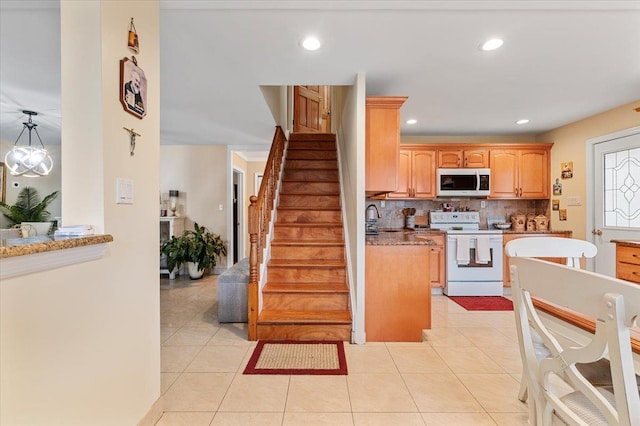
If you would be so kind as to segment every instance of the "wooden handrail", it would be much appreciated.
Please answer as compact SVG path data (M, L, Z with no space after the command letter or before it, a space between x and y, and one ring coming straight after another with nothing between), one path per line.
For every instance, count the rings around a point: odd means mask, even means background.
M281 127L277 125L261 183L257 196L251 195L248 218L249 222L248 226L250 237L250 255L249 259L250 271L248 290L248 339L252 341L257 340L257 321L259 313L259 289L260 271L259 267L263 261L263 250L265 246L273 210L280 176L287 139Z

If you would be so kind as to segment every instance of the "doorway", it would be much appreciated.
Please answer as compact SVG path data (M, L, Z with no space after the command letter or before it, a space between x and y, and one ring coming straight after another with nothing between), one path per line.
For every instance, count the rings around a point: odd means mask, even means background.
M331 93L330 86L321 86L307 85L305 86L294 86L294 114L293 131L296 133L331 133Z
M598 247L598 254L594 260L593 271L615 277L616 254L615 245L611 239L640 240L640 126L623 131L589 140L587 167L593 171L593 177L587 184L587 197L592 193L593 198L588 200L588 213L587 224L592 229L587 229L587 235L591 235L592 242Z
M233 177L232 212L232 233L233 237L232 250L232 254L233 264L237 263L243 255L244 251L244 233L243 229L244 222L243 207L241 202L244 198L244 171L234 168L233 171Z

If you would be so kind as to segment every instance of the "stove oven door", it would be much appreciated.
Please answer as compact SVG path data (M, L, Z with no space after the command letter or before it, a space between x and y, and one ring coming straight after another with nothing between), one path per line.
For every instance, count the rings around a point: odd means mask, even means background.
M503 240L501 234L484 235L484 238L488 238L489 258L487 262L476 262L477 237L483 234L471 234L467 235L455 234L447 234L447 284L445 288L445 294L453 296L502 295L503 253ZM459 260L458 245L459 237L466 238L469 246L468 263L463 257Z

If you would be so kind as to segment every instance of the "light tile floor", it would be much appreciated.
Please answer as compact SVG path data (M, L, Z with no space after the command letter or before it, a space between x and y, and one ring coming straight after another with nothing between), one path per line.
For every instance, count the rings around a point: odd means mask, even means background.
M171 285L168 279L161 279L161 387L164 412L157 426L180 425L190 426L209 425L527 425L527 407L517 399L521 369L512 312L468 312L444 296L434 296L432 302L432 329L424 332L424 343L373 343L345 346L349 374L345 376L270 376L241 374L256 343L247 341L246 324L219 324L217 320L217 276L209 276L195 282L181 276Z

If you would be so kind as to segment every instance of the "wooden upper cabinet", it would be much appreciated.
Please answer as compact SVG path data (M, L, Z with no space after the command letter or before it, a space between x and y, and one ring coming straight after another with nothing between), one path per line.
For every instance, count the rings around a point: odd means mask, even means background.
M542 199L549 197L549 149L527 148L520 149L491 149L490 153L491 175L491 191L490 198L509 198Z
M438 149L438 168L489 168L489 149L459 149L455 150L443 149Z
M409 199L424 199L435 198L436 194L435 182L436 176L436 151L417 148L412 148L408 149L401 149L400 154L398 180L398 190L391 193L387 194L387 198Z
M400 150L399 153L398 182L398 190L387 194L387 198L410 198L412 191L411 165L412 155L411 151L405 150Z
M400 147L400 108L408 97L367 97L366 104L366 136L365 159L365 190L368 195L382 194L398 190L398 174Z
M436 152L431 150L413 150L412 167L412 178L413 198L436 198Z

